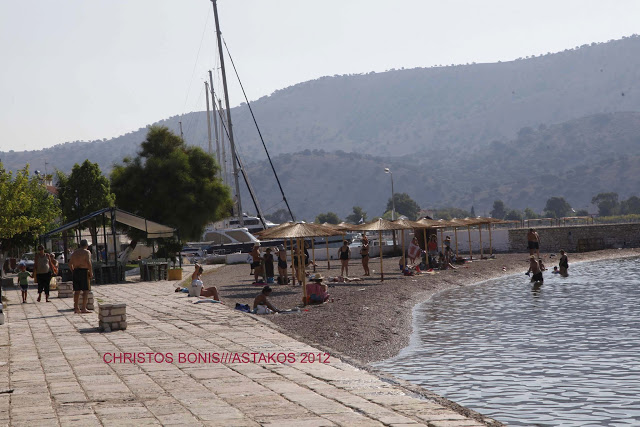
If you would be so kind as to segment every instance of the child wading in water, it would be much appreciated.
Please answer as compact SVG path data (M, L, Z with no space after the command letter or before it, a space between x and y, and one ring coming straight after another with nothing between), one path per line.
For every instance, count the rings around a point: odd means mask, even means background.
M29 277L33 277L33 275L26 271L26 267L25 264L20 264L20 271L18 274L18 278L22 291L22 301L23 303L27 303L28 280Z

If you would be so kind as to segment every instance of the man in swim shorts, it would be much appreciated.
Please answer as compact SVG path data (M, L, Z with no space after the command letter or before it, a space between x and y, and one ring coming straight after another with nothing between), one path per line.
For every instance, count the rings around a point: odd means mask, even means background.
M287 254L283 244L278 249L277 257L279 277L278 284L288 284L287 259Z
M543 282L543 275L538 261L536 261L535 256L531 254L530 259L530 265L529 269L527 273L533 273L532 277L531 278L531 282L539 282L541 285Z
M68 265L72 272L72 276L74 293L74 313L89 313L87 308L89 292L91 289L90 285L93 274L92 268L91 255L88 249L88 241L83 239L81 242L80 247L73 252L70 258ZM79 307L79 298L82 291L82 308Z
M534 255L534 251L535 252L537 257L540 258L539 251L539 245L540 241L538 233L532 228L531 227L527 235L528 244L528 248L530 253L530 255Z

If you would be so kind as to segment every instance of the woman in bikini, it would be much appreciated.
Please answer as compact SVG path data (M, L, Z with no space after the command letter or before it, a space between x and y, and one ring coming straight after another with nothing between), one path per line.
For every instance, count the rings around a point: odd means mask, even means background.
M370 276L369 268L368 264L369 260L369 242L367 237L366 234L363 234L362 239L362 245L360 251L362 258L362 264L364 271L364 276Z
M204 288L203 282L201 280L201 276L204 272L203 267L196 263L194 272L192 275L192 288L194 285L194 283L198 282L202 288L200 293L200 297L210 297L215 300L220 301L218 292L217 287L213 286L208 288Z
M346 240L343 241L343 246L341 246L338 252L341 263L341 276L348 277L348 264L350 256L350 249Z

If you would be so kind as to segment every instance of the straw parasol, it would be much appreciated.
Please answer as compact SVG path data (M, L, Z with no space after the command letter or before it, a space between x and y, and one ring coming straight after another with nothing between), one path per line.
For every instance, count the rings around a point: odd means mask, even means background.
M294 223L286 223L260 232L260 236L264 238L271 238L296 239L297 245L298 267L304 271L305 264L303 258L304 254L302 250L305 238L322 237L331 236L340 234L340 232L330 227L319 224L300 222ZM302 274L302 280L303 294L305 305L307 300L306 279L305 274ZM292 246L292 260L294 256ZM294 263L292 262L292 272ZM295 271L292 276L295 277Z
M382 231L390 231L395 230L410 229L415 227L410 226L400 223L396 223L381 218L370 222L369 223L353 225L351 230L364 231L379 231L380 265L381 269L380 271L381 277L381 281L384 280L382 256Z

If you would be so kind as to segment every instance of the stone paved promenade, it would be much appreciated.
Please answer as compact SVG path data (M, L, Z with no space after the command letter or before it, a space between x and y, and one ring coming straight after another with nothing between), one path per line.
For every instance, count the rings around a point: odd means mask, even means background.
M30 426L49 425L205 425L238 426L276 425L280 426L375 425L477 426L483 425L346 363L331 355L326 363L302 363L303 353L323 353L277 331L261 320L219 304L195 304L185 294L173 292L175 282L147 282L93 287L96 302L126 302L128 330L103 333L97 331L97 313L74 315L72 298L60 299L53 290L51 303L35 303L36 290L29 289L29 304L20 304L20 290L4 290L10 301L5 324L0 326L0 425ZM290 353L288 363L178 363L179 353ZM172 353L174 363L110 363L113 353Z

